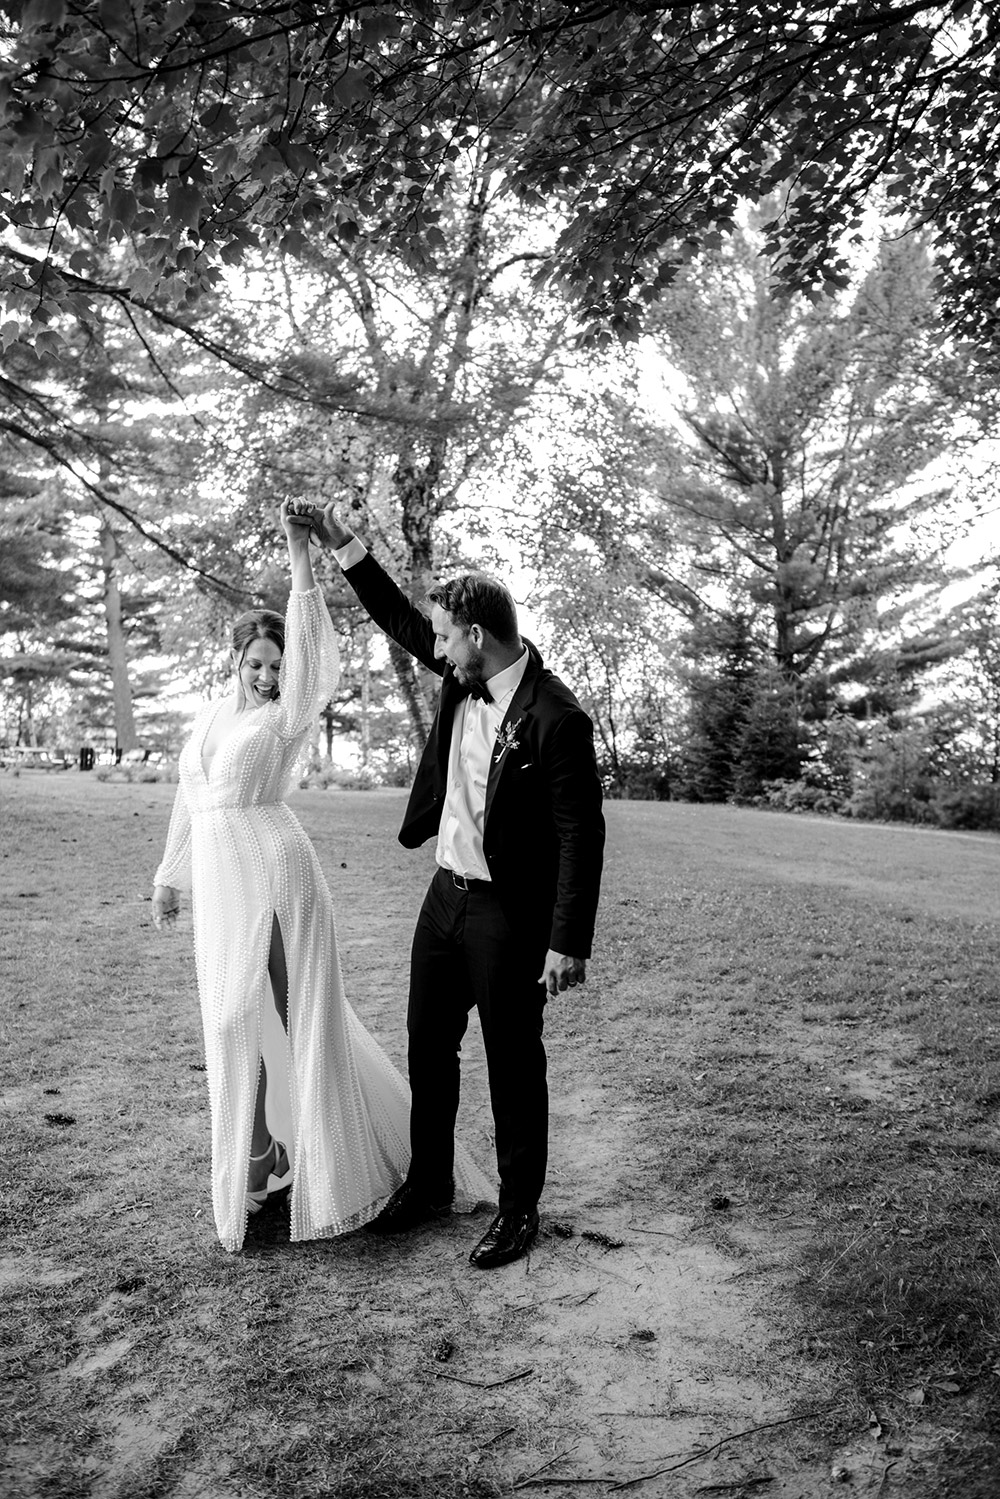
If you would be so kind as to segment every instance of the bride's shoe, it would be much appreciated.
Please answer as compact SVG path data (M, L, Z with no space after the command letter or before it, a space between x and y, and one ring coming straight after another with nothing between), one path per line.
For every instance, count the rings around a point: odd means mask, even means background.
M273 1165L268 1175L265 1186L261 1189L248 1191L247 1198L248 1211L251 1215L260 1212L265 1205L269 1196L274 1196L288 1188L292 1179L291 1165L284 1144L272 1136L269 1144L264 1153L256 1156L251 1153L249 1160L254 1163L264 1161L273 1155ZM276 1179L273 1187L268 1185L272 1178Z

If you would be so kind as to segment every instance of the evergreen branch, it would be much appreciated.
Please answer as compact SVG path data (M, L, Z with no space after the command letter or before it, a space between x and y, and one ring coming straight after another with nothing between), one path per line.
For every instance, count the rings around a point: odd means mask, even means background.
M171 558L178 566L202 579L212 590L231 600L235 597L256 597L256 592L225 581L204 569L183 553L172 543L153 534L133 510L111 496L104 487L80 473L57 443L7 418L0 418L0 430L45 452L55 464L66 471L101 505L118 513L147 541Z
M39 279L47 274L56 274L74 289L92 296L106 297L125 307L137 309L161 324L179 333L215 359L279 397L324 411L335 411L369 420L424 428L447 420L384 407L374 403L336 398L315 392L301 379L285 371L276 380L270 373L268 363L241 354L155 304L136 296L125 286L102 283L8 246L0 246L0 254L38 273Z

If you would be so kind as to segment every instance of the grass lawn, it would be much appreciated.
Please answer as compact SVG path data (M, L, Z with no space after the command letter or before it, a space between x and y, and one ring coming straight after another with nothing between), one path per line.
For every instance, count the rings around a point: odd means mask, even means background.
M0 1394L0 1492L12 1499L89 1496L111 1499L299 1499L634 1492L646 1499L708 1492L816 1499L835 1493L991 1499L1000 1491L1000 1200L999 839L671 804L610 804L607 870L598 941L586 988L549 1005L552 1157L540 1242L529 1260L488 1275L471 1271L466 1256L488 1219L456 1219L397 1243L359 1236L291 1247L275 1219L229 1257L214 1238L208 1180L208 1116L188 917L172 938L151 929L147 894L169 818L171 786L99 783L76 772L0 779L3 1135L0 1341L8 1366ZM347 990L362 1018L401 1064L408 942L433 854L403 852L394 841L404 797L392 793L296 793L291 802L315 842L334 893ZM493 1157L483 1059L475 1029L467 1046L461 1132L486 1167Z

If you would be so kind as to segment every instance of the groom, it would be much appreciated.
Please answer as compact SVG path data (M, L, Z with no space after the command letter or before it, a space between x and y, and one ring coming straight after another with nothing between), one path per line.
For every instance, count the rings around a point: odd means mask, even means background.
M418 768L398 840L410 849L435 836L438 868L427 892L413 938L407 1023L411 1113L411 1162L406 1180L369 1227L374 1233L401 1233L446 1212L453 1194L454 1131L459 1099L459 1051L471 1008L478 1008L486 1054L500 1180L499 1213L469 1258L478 1269L493 1268L521 1257L535 1239L547 1157L548 1102L542 1016L547 997L583 982L592 940L602 867L604 828L591 722L567 687L545 667L535 647L519 637L514 599L502 584L479 573L466 573L429 591L429 616L410 601L328 506L313 523L372 619L417 660L443 677L437 712Z

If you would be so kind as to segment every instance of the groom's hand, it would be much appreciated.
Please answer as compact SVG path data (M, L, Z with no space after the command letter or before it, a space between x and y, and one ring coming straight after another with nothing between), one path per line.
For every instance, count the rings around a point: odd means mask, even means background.
M544 985L549 996L584 982L586 978L586 960L549 950L546 955L543 971L538 982Z
M321 545L337 551L354 539L354 533L342 524L335 512L335 506L333 502L315 511L313 517L313 528Z

